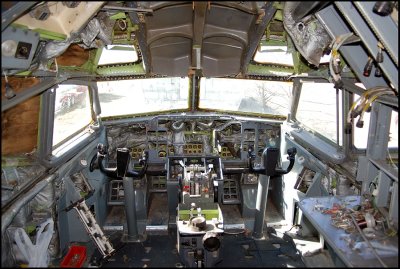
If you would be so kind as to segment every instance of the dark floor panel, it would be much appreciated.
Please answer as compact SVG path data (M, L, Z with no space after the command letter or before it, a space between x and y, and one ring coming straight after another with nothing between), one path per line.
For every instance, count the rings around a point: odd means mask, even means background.
M113 206L109 212L108 214L104 225L107 226L115 226L122 225L125 221L126 217L125 216L125 207L123 206Z
M225 205L221 204L219 205L223 214L224 222L224 224L228 224L243 223L243 219L241 216L239 205Z
M236 267L305 267L291 237L278 232L278 235L272 227L266 227L266 223L272 223L281 221L282 217L277 210L271 199L269 197L266 212L266 220L263 240L254 240L248 230L240 227L244 225L244 220L241 216L239 205L221 205L221 209L224 217L224 224L227 228L221 239L220 257L221 261L217 263L215 267L225 267L229 268ZM140 243L129 243L125 244L121 243L122 231L106 231L116 251L114 255L106 262L101 267L179 267L183 265L177 252L176 241L177 243L176 228L171 227L163 233L155 234L152 232L147 231L147 236L145 241ZM168 227L168 209L166 201L167 197L166 193L153 193L150 200L147 221L147 226L150 227L164 226ZM122 206L112 209L107 219L109 224L120 225L124 224L125 213Z
M255 240L250 236L244 234L232 235L224 235L221 241L220 257L223 259L214 267L305 267L300 255L296 249L290 237L286 236L282 238L278 237L273 228L268 228L265 240ZM181 264L180 258L177 252L176 245L176 234L172 233L168 235L149 235L146 241L141 243L131 243L123 245L116 253L107 263L103 264L103 267L176 267Z
M243 234L232 236L224 235L222 242L222 254L223 260L216 267L300 267L305 267L305 266L301 259L300 253L298 253L290 237L281 238L276 235L273 228L268 228L266 235L266 239L260 240L255 240L249 236Z
M111 257L107 263L104 263L102 267L141 267L139 268L148 267L176 267L176 264L180 263L180 259L175 246L176 236L172 235L148 235L146 241L139 243L132 243L126 244L117 250L116 254Z
M148 214L147 225L155 226L158 225L168 225L169 214L168 208L167 197L167 193L152 193L150 198Z

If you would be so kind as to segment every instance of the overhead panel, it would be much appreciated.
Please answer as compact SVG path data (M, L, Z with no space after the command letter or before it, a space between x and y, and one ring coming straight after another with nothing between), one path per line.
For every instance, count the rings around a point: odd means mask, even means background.
M146 42L149 49L150 56L151 72L155 74L174 76L186 76L191 64L191 51L193 35L193 19L192 2L179 4L155 9L152 15L145 18L146 26Z
M261 8L266 3L262 2L136 2L134 6L153 10L152 14L140 14L139 26L145 28L145 35L137 37L140 44L144 44L149 53L146 59L149 63L148 73L157 75L180 76L186 76L194 70L200 70L203 76L213 77L237 75L241 72L248 47L251 33L260 18Z
M157 74L173 76L187 76L189 68L191 56L189 52L191 52L191 39L189 38L177 36L166 36L168 37L163 37L152 42L149 46L150 51L151 55L152 73Z
M202 61L203 75L207 77L233 75L238 74L240 71L242 56L247 45L248 41L248 30L255 19L256 15L250 14L241 10L221 5L211 5L206 14L206 20L204 30L203 44Z

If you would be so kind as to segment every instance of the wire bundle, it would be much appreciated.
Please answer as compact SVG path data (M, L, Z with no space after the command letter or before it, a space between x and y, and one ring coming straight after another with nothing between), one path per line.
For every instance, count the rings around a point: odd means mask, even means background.
M340 62L339 48L346 42L346 40L350 38L353 34L354 33L350 32L339 36L332 41L331 48L331 55L329 63L329 67L330 73L332 77L335 82L339 82L341 79L339 62Z
M390 88L384 87L375 87L365 91L352 105L348 113L347 118L347 123L351 124L353 118L360 116L356 124L357 128L362 128L364 123L363 118L364 114L366 111L370 112L372 102L374 102L379 96L386 95L395 95L395 93Z

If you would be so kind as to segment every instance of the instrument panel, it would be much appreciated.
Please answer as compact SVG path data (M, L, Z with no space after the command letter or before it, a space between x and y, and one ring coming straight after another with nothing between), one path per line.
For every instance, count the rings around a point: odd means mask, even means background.
M280 141L280 123L268 123L253 121L245 121L233 119L205 119L201 118L181 119L167 119L157 118L151 120L134 123L113 124L107 126L108 153L111 160L115 159L116 149L123 147L128 148L131 154L132 160L139 160L145 151L149 152L149 163L156 162L156 163L165 162L168 157L173 156L219 156L223 161L236 160L247 160L249 149L255 152L257 156L261 156L262 150L267 146L279 147Z

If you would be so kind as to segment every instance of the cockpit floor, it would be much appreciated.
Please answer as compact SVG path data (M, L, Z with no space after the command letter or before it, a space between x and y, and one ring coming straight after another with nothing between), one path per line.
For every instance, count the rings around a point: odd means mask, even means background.
M300 254L297 250L291 237L277 233L274 228L268 227L265 232L266 238L262 240L255 240L250 235L242 234L231 235L225 234L221 242L220 254L221 260L214 267L305 267ZM102 267L139 267L143 268L148 267L183 267L176 248L176 235L173 231L166 235L149 235L145 241L140 243L127 243L116 246L117 252L107 261L103 262ZM113 237L120 236L115 233Z
M237 233L235 233L235 229L228 231L221 237L220 260L214 267L306 267L301 257L301 253L297 250L292 238L286 234L276 231L274 227L265 227L264 232L265 237L261 240L255 240L251 234L247 234L245 230L236 229ZM110 240L111 240L116 251L114 255L107 260L102 262L102 267L175 267L179 268L184 266L179 256L176 244L177 240L176 230L170 229L165 233L154 234L148 233L145 241L138 243L121 243L122 231L108 231ZM266 223L277 223L282 219L270 197L266 214ZM243 219L237 216L238 214L236 206L223 206L222 209L229 220L233 223L243 223ZM161 215L149 214L148 224L155 224ZM161 206L153 201L156 205Z
M214 267L306 267L303 262L302 257L291 236L281 232L279 227L282 217L276 208L270 197L268 197L268 206L266 210L264 233L264 238L260 240L254 239L249 231L245 229L233 228L247 221L240 217L240 213L237 205L221 206L228 224L232 223L232 228L225 231L221 238L220 260ZM100 253L92 241L87 242L87 258L82 267L138 267L142 268L149 267L174 267L178 268L185 267L179 255L176 244L177 240L176 229L171 228L155 233L148 232L143 242L125 243L121 242L123 231L120 229L104 231L116 250L111 257L96 264L92 262L93 257L100 257ZM163 195L155 195L150 207L147 225L157 225L168 226L165 215L168 209L163 204L156 201L163 198ZM116 206L110 213L107 219L107 225L116 227L122 224L125 215L123 206Z

